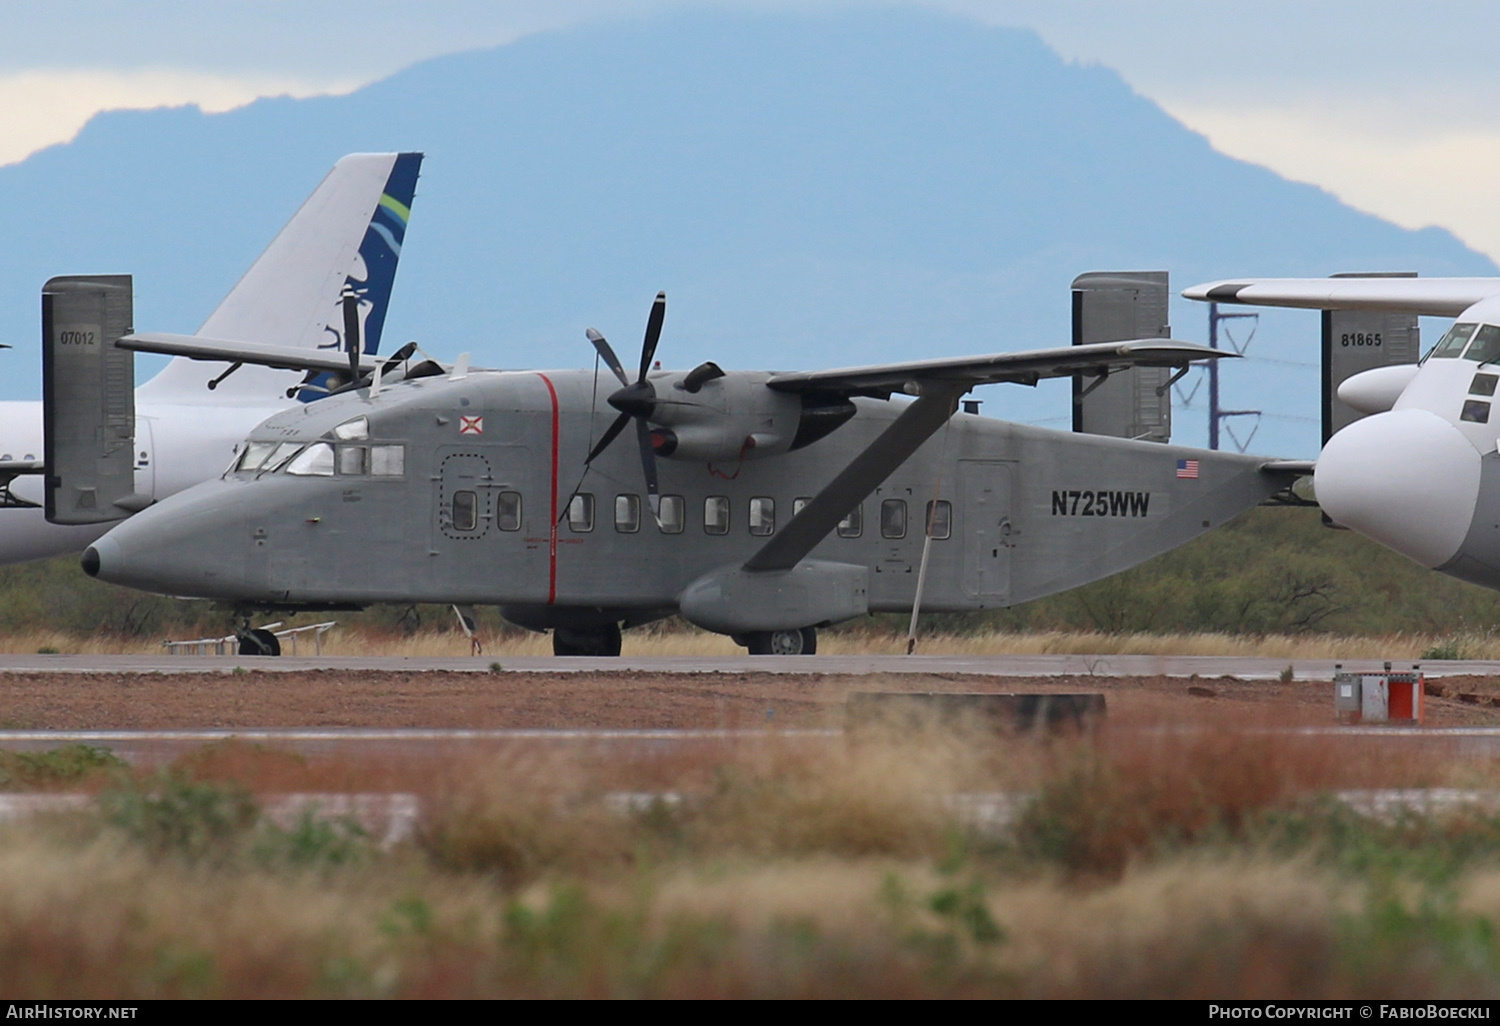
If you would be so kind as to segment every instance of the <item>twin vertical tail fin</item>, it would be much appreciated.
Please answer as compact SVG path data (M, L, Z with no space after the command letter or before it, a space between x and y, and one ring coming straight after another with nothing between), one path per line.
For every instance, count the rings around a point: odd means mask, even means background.
M1168 314L1168 272L1093 272L1078 276L1072 283L1072 324L1074 345L1138 339L1171 337ZM1073 386L1073 431L1167 443L1171 437L1170 367L1136 366L1113 374L1106 380L1075 375Z
M133 308L132 280L130 275L60 276L47 281L42 293L45 496L45 518L57 524L95 524L116 521L143 507L149 500L135 494L133 352L115 347L114 340L131 331Z
M341 295L349 287L359 296L362 348L367 354L378 351L422 159L421 153L354 154L342 158L200 328L197 335L257 344L341 350L345 344ZM177 358L141 389L141 400L262 406L283 402L289 391L306 400L326 393L329 382L318 379L303 381L296 373L249 366L239 369L210 392L206 384L224 371L222 366Z
M1415 364L1421 356L1420 328L1417 314L1404 311L1324 309L1322 313L1322 442L1326 443L1333 434L1365 415L1337 398L1339 386L1347 379L1366 370L1400 364ZM1418 276L1413 272L1356 272L1332 275L1336 278L1412 279Z

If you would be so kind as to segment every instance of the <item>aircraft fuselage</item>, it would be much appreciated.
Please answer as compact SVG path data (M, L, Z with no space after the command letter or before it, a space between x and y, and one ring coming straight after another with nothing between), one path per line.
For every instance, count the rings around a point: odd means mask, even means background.
M367 389L281 412L249 431L238 468L141 511L94 544L85 561L100 578L148 590L263 608L422 602L499 605L510 619L533 628L643 622L674 611L685 588L712 570L741 565L903 411L905 403L858 398L856 415L830 434L802 448L760 456L749 446L730 447L727 458L658 458L663 523L649 512L638 451L624 441L605 450L585 474L584 457L615 416L605 401L614 384L584 370L480 373L399 382L372 397ZM1262 470L1264 458L1046 430L959 412L880 485L811 554L810 559L865 568L870 611L911 609L929 517L935 525L922 608L953 611L1000 607L1061 591L1126 568L1218 525L1288 483ZM766 374L736 373L704 384L692 401L713 407L717 396L755 395ZM679 395L682 372L658 372L650 378L661 395ZM782 395L769 395L767 423L788 416Z
M1318 500L1332 519L1435 570L1484 586L1500 590L1500 414L1492 415L1500 374L1500 298L1478 302L1459 317L1385 409L1354 422L1329 439L1318 459L1314 485ZM1371 374L1367 386L1360 375L1350 379L1340 391L1383 405L1381 392L1390 392L1389 383ZM1393 368L1381 372L1395 382L1397 371Z

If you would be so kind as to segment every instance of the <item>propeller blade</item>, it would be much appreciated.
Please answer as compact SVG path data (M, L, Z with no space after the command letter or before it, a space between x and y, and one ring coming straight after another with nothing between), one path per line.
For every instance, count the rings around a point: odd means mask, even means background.
M418 347L415 341L410 341L394 353L381 365L380 372L382 376L395 370L397 366L406 361L417 351Z
M628 386L629 382L622 364L603 335L593 328L588 328L586 334L598 353L623 386Z
M613 442L631 419L631 415L623 412L610 426L586 457L585 464L589 464Z
M342 306L346 348L350 367L349 382L359 381L359 356L361 355L360 328L358 313L358 297L352 288L346 288L342 295Z
M659 488L654 451L651 438L651 429L645 418L636 418L638 439L649 504L654 517L660 522L659 513L660 507Z
M642 353L638 381L644 381L653 361L663 325L666 301L665 291L659 291L654 301L648 319Z

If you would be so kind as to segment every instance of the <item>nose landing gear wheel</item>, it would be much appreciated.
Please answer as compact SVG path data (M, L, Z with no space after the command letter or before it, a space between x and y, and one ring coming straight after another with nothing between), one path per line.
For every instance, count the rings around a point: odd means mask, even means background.
M272 632L262 629L254 629L240 634L238 641L238 654L245 656L281 656L281 651L279 640Z
M816 653L816 628L808 628L758 632L752 632L743 636L749 654L760 655L810 655Z

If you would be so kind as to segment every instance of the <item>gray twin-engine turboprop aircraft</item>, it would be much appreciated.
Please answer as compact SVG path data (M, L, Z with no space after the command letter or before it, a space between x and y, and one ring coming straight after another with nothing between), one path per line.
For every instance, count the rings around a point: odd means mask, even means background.
M493 371L415 359L412 345L387 358L349 354L350 383L324 399L276 414L252 430L223 478L185 490L127 518L84 553L84 568L99 579L159 593L218 600L240 611L348 608L386 602L497 606L514 624L552 632L558 655L618 655L621 629L675 614L759 653L813 653L817 628L876 611L963 611L1007 606L1092 582L1181 544L1286 488L1305 467L1246 455L1030 427L957 411L960 397L978 384L1073 376L1077 400L1147 367L1159 401L1173 369L1225 354L1165 338L1136 338L1034 351L807 372L725 371L711 361L686 371L653 370L666 303L657 295L633 377L600 333L588 332L610 375L588 370ZM196 337L128 334L118 346L212 360L334 371L343 357ZM90 463L84 452L71 473L75 492Z

